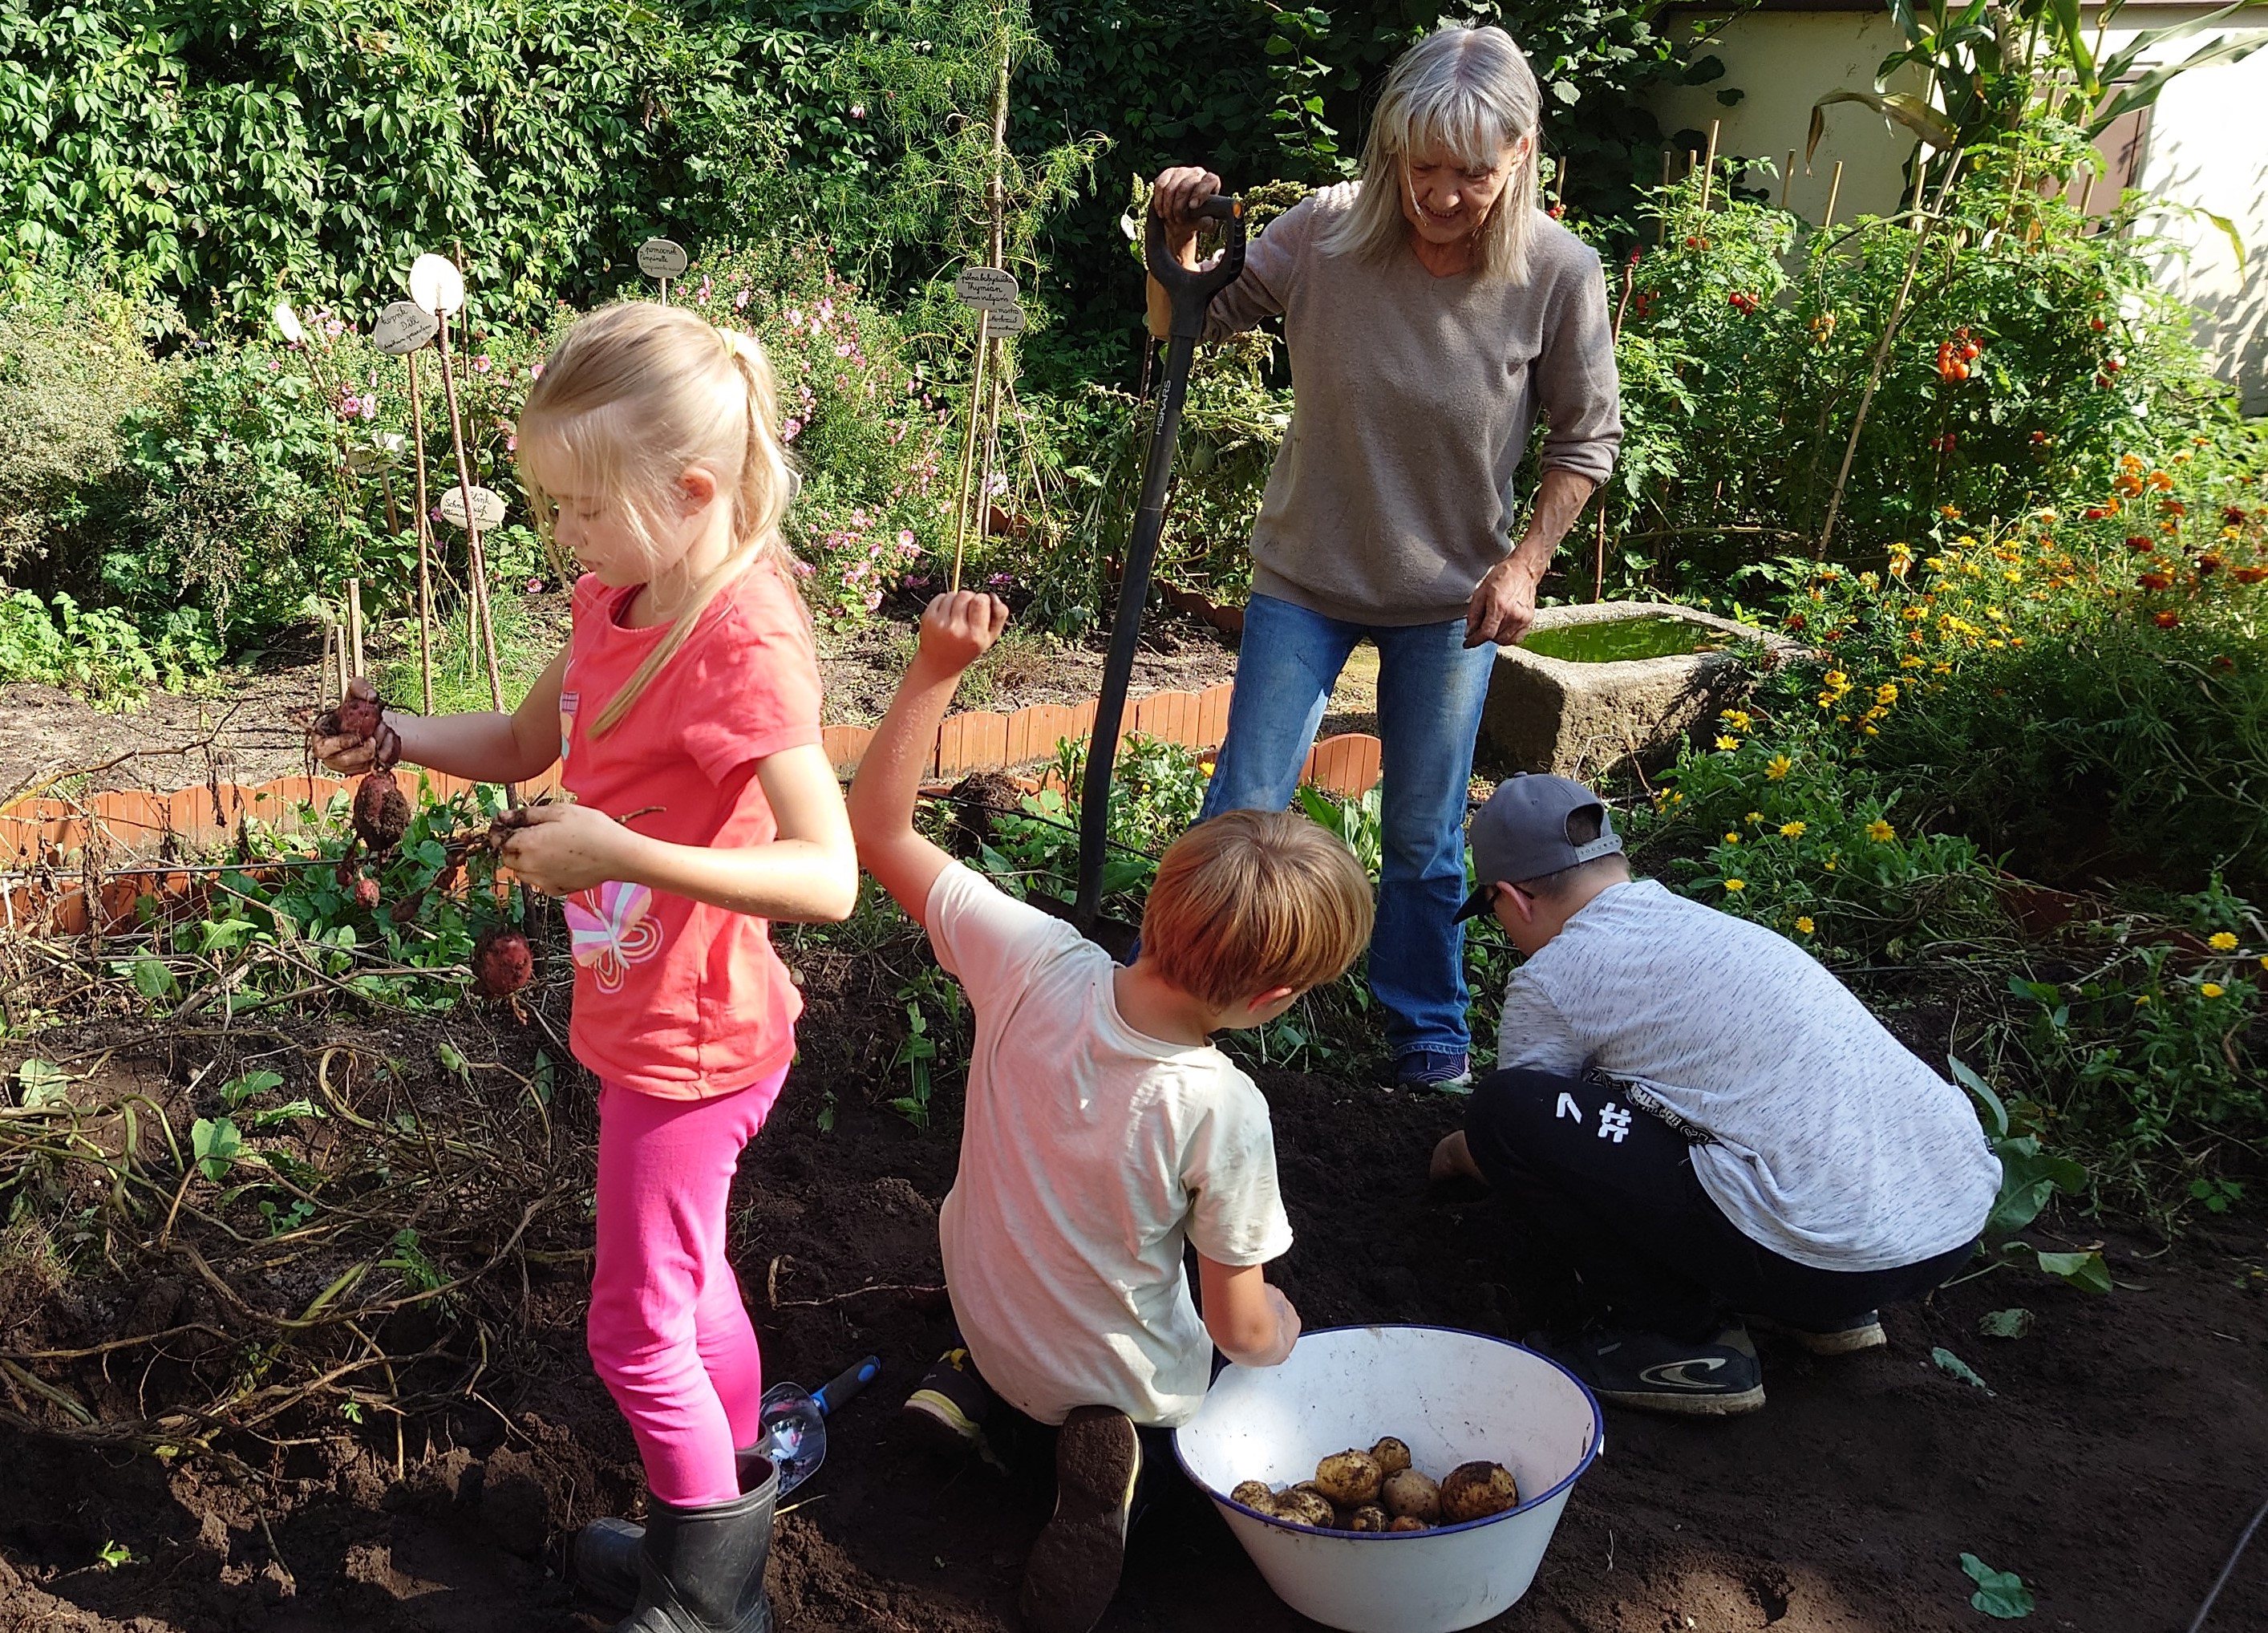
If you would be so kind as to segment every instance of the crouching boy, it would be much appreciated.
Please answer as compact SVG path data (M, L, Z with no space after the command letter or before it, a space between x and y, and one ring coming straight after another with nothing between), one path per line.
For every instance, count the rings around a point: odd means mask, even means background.
M1491 911L1526 960L1508 982L1497 1071L1476 1085L1465 1129L1440 1143L1432 1171L1485 1180L1535 1242L1576 1270L1602 1320L1557 1352L1602 1397L1625 1405L1678 1414L1730 1415L1763 1406L1763 1378L1743 1320L1783 1329L1815 1354L1844 1354L1884 1342L1876 1306L1926 1295L1967 1261L2000 1185L2000 1167L1965 1096L1910 1052L1821 964L1777 933L1631 876L1602 801L1582 785L1556 776L1519 776L1502 784L1469 825L1477 886L1461 917Z
M848 801L862 864L927 931L939 963L962 982L976 1017L958 1174L939 1223L946 1279L963 1345L925 1378L906 1409L909 1427L972 1449L1014 1413L1057 1432L1057 1506L1027 1563L1020 1604L1035 1633L1087 1633L1115 1594L1141 1477L1171 1467L1164 1433L1194 1415L1211 1381L1214 1347L1238 1364L1278 1365L1299 1335L1298 1315L1263 1269L1289 1247L1266 1103L1248 1078L1209 1043L1215 1031L1257 1026L1348 967L1371 933L1371 886L1349 850L1309 821L1281 813L1233 813L1193 828L1167 851L1148 901L1138 962L1123 968L1069 925L1007 895L917 833L911 820L924 760L962 671L999 636L1008 609L994 597L959 592L933 600L922 620L917 654L863 761ZM1197 1252L1204 1313L1200 1320L1182 1269L1185 1241Z

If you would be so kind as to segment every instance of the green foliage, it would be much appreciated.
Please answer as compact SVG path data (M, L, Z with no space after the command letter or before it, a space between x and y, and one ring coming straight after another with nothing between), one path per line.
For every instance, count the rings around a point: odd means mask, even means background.
M40 560L85 519L84 492L109 480L124 458L128 421L158 389L158 372L137 332L141 308L92 281L39 278L0 308L0 571L16 572Z
M62 9L11 0L0 5L0 270L18 278L31 264L77 261L173 295L195 323L261 313L281 289L370 309L393 297L416 252L464 245L476 316L535 313L558 294L589 292L656 227L711 232L739 219L786 136L785 83L761 70L795 50L778 30L718 9L656 10L578 0L418 9L350 0L176 6L144 0L100 0Z
M2035 1597L2016 1573L1992 1570L1973 1554L1964 1552L1959 1556L1963 1571L1977 1586L1969 1601L1974 1608L1997 1619L2010 1620L2029 1616L2036 1607Z
M77 690L99 706L123 707L139 701L153 685L180 688L188 674L210 670L221 651L195 612L182 608L166 615L162 634L151 644L124 615L101 608L82 609L70 596L58 592L45 600L28 590L0 591L0 682L35 681Z

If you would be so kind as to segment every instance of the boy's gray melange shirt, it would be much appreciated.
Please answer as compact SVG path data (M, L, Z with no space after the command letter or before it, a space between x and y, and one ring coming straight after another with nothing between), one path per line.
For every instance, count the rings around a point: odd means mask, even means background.
M1474 588L1507 554L1519 506L1511 488L1540 410L1550 423L1542 462L1604 482L1622 438L1613 340L1599 257L1572 233L1538 211L1524 283L1484 283L1471 274L1436 278L1406 251L1382 263L1322 250L1318 238L1351 207L1361 183L1345 183L1313 195L1277 218L1250 245L1243 274L1211 305L1205 338L1218 339L1282 313L1296 398L1292 419L1269 482L1252 540L1255 591L1347 622L1395 626L1462 618Z
M1561 932L1513 975L1505 999L1498 1064L1574 1075L1588 1068L1642 1085L1672 1112L1715 1139L1691 1150L1693 1169L1705 1191L1744 1235L1795 1262L1827 1270L1873 1271L1911 1265L1960 1247L1979 1232L1999 1190L2002 1172L1967 1097L1906 1048L1823 966L1776 932L1641 880L1610 887L1576 912ZM1614 1122L1587 1100L1577 1120L1613 1139Z

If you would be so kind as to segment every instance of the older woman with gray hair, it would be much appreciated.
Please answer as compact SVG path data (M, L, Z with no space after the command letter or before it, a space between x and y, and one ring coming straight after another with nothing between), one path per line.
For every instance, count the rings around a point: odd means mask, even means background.
M1599 257L1537 206L1538 85L1521 51L1501 29L1447 25L1410 49L1393 67L1375 110L1358 180L1321 190L1278 217L1250 245L1243 275L1212 300L1205 338L1220 338L1282 314L1296 404L1253 532L1254 578L1227 730L1202 813L1285 807L1344 663L1365 637L1379 651L1378 715L1383 749L1383 866L1369 970L1400 1083L1461 1091L1470 1083L1460 903L1465 893L1462 830L1474 746L1498 644L1518 642L1533 620L1538 580L1589 496L1610 472L1622 432L1612 339ZM1181 259L1193 264L1197 203L1222 188L1217 174L1180 166L1160 175L1152 200ZM1540 411L1548 423L1538 489L1516 542L1514 482Z

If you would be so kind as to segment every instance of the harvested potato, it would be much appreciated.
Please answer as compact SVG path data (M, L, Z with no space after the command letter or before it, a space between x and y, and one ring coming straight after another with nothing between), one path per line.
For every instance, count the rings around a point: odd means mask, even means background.
M1318 1491L1301 1485L1279 1495L1273 1511L1275 1517L1293 1524L1325 1530L1337 1528L1337 1514L1330 1502Z
M1367 1453L1351 1449L1324 1458L1317 1466L1314 1485L1323 1495L1340 1506L1353 1507L1375 1502L1385 1475L1377 1461Z
M1278 1495L1264 1482L1256 1480L1247 1480L1236 1485L1229 1494L1233 1501L1263 1512L1273 1512L1278 1502Z
M1384 1482L1381 1493L1382 1505L1391 1516L1413 1518L1427 1526L1438 1520L1440 1512L1440 1492L1438 1484L1422 1472L1407 1467L1389 1476Z
M1409 1445L1400 1439L1390 1436L1382 1438L1371 1448L1369 1454L1379 1465L1384 1475L1388 1478L1412 1467L1413 1460Z
M1432 1528L1428 1523L1413 1516L1406 1515L1398 1515L1390 1519L1387 1527L1388 1532L1399 1533L1422 1532Z
M1344 1529L1358 1533L1383 1533L1388 1527L1389 1518L1384 1510L1375 1504L1364 1504L1352 1509L1344 1518Z
M1519 1504L1520 1495L1513 1475L1499 1463L1475 1460L1457 1467L1440 1485L1441 1519L1449 1523L1462 1523L1505 1512Z

